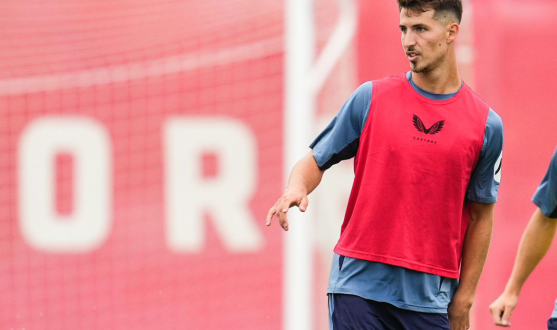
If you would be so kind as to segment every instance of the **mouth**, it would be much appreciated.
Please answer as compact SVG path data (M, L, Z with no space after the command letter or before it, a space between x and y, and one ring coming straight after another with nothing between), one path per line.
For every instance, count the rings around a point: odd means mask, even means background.
M409 61L414 61L420 56L419 53L415 52L411 52L413 51L409 52L406 52L406 55Z

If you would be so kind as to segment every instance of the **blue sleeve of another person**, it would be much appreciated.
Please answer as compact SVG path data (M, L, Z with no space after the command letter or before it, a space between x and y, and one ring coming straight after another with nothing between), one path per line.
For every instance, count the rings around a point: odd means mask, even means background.
M533 202L539 207L543 214L550 218L557 218L557 149L556 149L551 161L549 168L546 173L533 198Z
M372 82L366 82L357 88L356 90L343 105L339 112L332 121L314 141L309 145L313 150L313 155L320 169L324 171L340 161L354 157L358 149L360 136L366 121L371 103Z
M482 203L495 203L497 200L497 196L500 183L502 162L503 134L503 124L501 118L490 108L486 124L483 144L480 156L475 168L472 174L467 192L467 200Z

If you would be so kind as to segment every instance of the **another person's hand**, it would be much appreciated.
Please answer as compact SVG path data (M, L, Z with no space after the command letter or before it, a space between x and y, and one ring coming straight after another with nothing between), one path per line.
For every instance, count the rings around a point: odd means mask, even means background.
M287 189L284 193L278 200L270 209L267 215L266 221L266 225L270 227L272 218L276 215L278 219L279 223L284 230L287 231L289 227L288 224L287 213L289 208L295 206L299 207L300 211L305 212L309 202L307 197L307 193L302 189Z
M510 320L512 313L518 302L518 295L513 294L503 293L500 297L495 300L489 307L495 325L505 327L510 327L511 325Z

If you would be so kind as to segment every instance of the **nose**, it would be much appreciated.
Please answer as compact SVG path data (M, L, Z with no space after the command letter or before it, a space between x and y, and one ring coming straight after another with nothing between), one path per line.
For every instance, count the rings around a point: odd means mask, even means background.
M402 44L404 48L404 49L408 49L410 47L414 46L416 43L416 39L414 33L411 32L413 31L407 31L407 32L402 34Z

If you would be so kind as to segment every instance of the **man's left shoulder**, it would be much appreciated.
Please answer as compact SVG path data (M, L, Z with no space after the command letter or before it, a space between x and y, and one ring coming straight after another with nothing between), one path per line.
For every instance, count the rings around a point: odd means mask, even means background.
M500 130L502 131L503 127L503 121L502 119L496 111L489 107L489 111L487 119L487 123L486 123L491 129Z
M465 85L468 92L467 95L469 96L468 99L474 103L476 109L486 112L492 109L486 101L477 93L470 87L467 85Z

